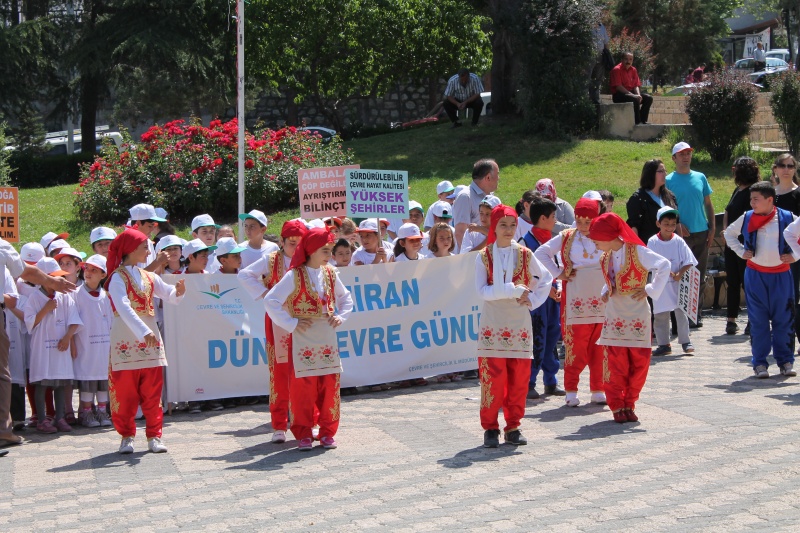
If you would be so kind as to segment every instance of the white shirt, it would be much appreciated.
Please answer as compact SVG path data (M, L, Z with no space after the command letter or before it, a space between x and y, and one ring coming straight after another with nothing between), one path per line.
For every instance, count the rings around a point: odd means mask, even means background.
M255 300L259 300L265 297L268 291L263 282L263 278L272 276L269 270L269 254L266 254L246 268L239 271L237 275L239 282L251 296ZM282 256L284 261L284 271L288 272L292 259L281 252L279 256Z
M670 278L670 264L668 260L649 249L643 246L636 245L639 260L644 268L653 273L652 281L646 284L645 289L646 295L655 300L659 297ZM613 279L618 271L621 269L624 257L625 245L618 250L611 253L610 267L611 271L609 277ZM607 294L609 288L605 283L601 291L601 295Z
M403 262L414 261L406 256L405 252L404 252L397 256L394 256L394 261L397 262ZM423 253L422 254L423 250L419 250L417 260L425 259L426 257Z
M58 350L57 344L65 336L69 326L82 323L77 311L76 303L67 294L55 293L53 298L57 305L56 309L45 315L38 325L34 326L37 314L50 299L40 290L36 290L28 299L23 308L25 323L31 335L30 383L35 383L45 379L74 379L73 366L69 348L65 351Z
M288 332L294 331L299 320L293 316L283 307L295 288L295 270L290 270L268 293L264 299L264 306L271 319L274 323ZM353 308L353 303L350 293L336 274L334 291L336 302L336 313L343 321L348 318ZM322 289L324 285L323 275L325 275L322 268L313 269L304 265L318 295L323 293Z
M502 248L497 248L498 253L492 259L501 264L508 263L506 270L508 281L500 282L495 279L493 285L488 285L488 273L481 256L477 255L475 260L476 286L479 293L483 299L488 301L509 298L514 298L515 284L510 281L511 276L516 268L516 257L511 256L513 246ZM544 302L549 295L553 278L537 259L533 256L528 268L531 279L529 286L529 309L536 309Z
M795 258L800 257L800 244L798 244L798 239L800 239L800 218L795 217L795 219L784 231L784 238L791 248Z
M517 223L516 230L514 236L514 241L518 242L529 232L533 225L525 220L521 217L517 217Z
M7 293L5 286L5 271L7 268L14 280L22 274L25 269L26 265L21 259L17 251L6 241L0 238L0 280L3 284L0 288L0 293L4 294Z
M254 263L263 256L265 256L279 249L278 245L270 241L264 240L260 249L253 248L249 245L249 241L244 241L238 245L246 248L241 253L241 268L245 268Z
M482 245L487 239L487 235L482 234L484 233L467 231L464 235L462 239L462 245L459 253L463 254L467 253L471 251L476 247Z
M132 308L127 293L125 282L119 274L112 273L108 292L113 303L115 309L121 319L136 336L137 340L143 340L147 334L153 333ZM182 300L183 296L178 296L175 287L166 283L157 275L151 273L154 281L154 296L168 303L177 304ZM142 284L140 271L132 266L125 266L136 286L141 290Z
M765 267L775 267L783 264L780 259L780 251L778 245L779 222L777 214L764 226L756 231L756 248L754 256L751 260L756 264ZM741 235L744 216L743 214L723 231L727 246L741 258L745 252L744 245L737 239ZM796 218L793 214L795 221L787 227L784 233L788 244L795 250L797 238L792 236L796 229L789 230L796 227ZM799 253L793 253L794 259L800 257Z
M73 361L73 368L76 380L102 380L108 378L108 370L110 346L110 334L113 318L113 313L108 295L103 289L99 288L100 295L96 297L89 294L88 287L84 286L76 292L76 306L83 325L79 328L75 336L77 356Z
M576 234L570 252L570 258L574 270L579 270L583 268L597 268L602 254L595 246L592 240L576 231ZM563 244L563 237L560 233L540 246L533 254L554 277L558 277L563 271L563 259L561 256L561 252ZM589 257L583 258L584 249Z
M655 234L647 242L648 248L666 259L670 262L670 272L675 273L688 264L696 266L698 263L684 239L676 234L668 241L664 241L659 238L659 234ZM654 313L658 313L671 311L677 308L678 298L678 292L680 281L675 280L670 276L665 288L660 295L653 303L653 309Z
M374 261L376 254L366 252L362 245L362 247L360 247L352 254L350 266L357 266L355 261L359 261L365 265L370 265ZM388 263L393 256L393 252L387 249L386 262Z

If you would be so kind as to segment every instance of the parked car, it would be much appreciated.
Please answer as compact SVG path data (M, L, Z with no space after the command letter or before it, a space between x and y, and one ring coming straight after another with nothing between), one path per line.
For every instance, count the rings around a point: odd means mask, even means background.
M43 155L46 157L52 156L67 155L68 131L48 132L45 137L45 144L47 148ZM96 130L96 151L99 153L102 147L104 138L110 138L117 150L121 150L123 139L121 133L114 131L108 131L110 126L99 126ZM80 130L73 130L73 153L77 154L82 152L82 135ZM7 145L4 150L15 150L17 146L11 145Z
M308 126L299 128L301 130L308 131L313 134L321 136L321 141L323 144L331 141L331 139L338 133L332 129L319 126Z
M768 77L789 70L789 65L785 61L774 58L767 58L767 65L766 69L749 74L751 82L762 85L768 82Z
M788 63L791 59L791 52L787 49L772 49L766 53L766 57L769 58L779 59Z

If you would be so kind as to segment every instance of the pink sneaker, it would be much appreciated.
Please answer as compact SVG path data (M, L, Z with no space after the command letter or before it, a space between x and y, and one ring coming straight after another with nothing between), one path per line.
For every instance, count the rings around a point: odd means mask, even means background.
M56 421L55 426L59 432L70 432L73 430L72 429L69 423L63 418Z
M328 436L320 438L321 446L325 449L335 449L337 448L337 444L333 437L326 437Z
M36 430L42 433L50 434L57 433L58 429L53 425L51 420L46 419L41 422L37 423Z
M312 449L313 439L309 438L304 438L299 441L298 446L298 450L303 451L309 451Z

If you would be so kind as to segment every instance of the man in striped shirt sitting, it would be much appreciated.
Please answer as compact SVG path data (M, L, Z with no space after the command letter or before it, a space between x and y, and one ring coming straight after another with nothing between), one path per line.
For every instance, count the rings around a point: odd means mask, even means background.
M484 104L481 95L484 89L480 78L475 74L470 73L468 69L461 68L458 73L450 78L444 93L444 97L443 106L448 116L453 124L453 128L461 126L461 123L458 118L458 111L469 108L473 110L472 125L477 126Z

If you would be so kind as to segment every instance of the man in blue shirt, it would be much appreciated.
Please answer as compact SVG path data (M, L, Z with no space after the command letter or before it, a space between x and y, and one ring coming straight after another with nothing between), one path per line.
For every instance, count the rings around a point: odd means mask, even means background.
M666 177L666 186L676 197L682 228L682 236L690 248L698 263L697 267L701 275L701 280L705 279L709 249L713 241L715 233L715 215L713 205L710 196L712 192L705 175L690 169L693 150L687 142L679 142L672 148L672 157L677 169ZM701 289L699 305L702 310L702 300L703 292ZM703 326L701 320L698 315L697 327Z

